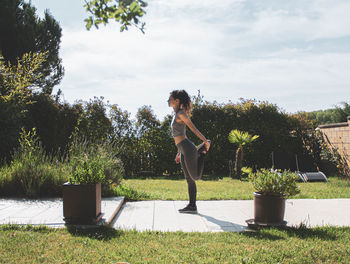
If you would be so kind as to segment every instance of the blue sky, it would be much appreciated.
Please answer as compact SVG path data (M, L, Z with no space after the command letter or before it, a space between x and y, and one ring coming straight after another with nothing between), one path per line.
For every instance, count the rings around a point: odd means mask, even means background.
M144 105L151 105L156 115L161 119L171 112L166 102L170 91L174 89L186 89L191 95L195 95L199 89L206 100L222 103L239 101L239 98L265 100L277 105L286 112L309 111L331 108L343 101L350 102L350 0L296 0L292 1L270 0L223 0L219 1L205 0L148 0L147 15L143 18L146 23L146 34L134 29L121 33L118 24L114 23L87 31L83 20L88 16L83 7L85 1L77 0L31 0L41 16L46 8L59 21L63 31L60 55L65 69L65 75L59 87L63 92L65 100L71 103L79 99L88 100L96 96L102 96L112 104L117 104L134 116L138 108Z

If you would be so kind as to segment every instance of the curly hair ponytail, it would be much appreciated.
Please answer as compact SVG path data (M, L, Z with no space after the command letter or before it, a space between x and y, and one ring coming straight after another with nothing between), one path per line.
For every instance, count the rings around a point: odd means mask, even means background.
M175 90L171 92L170 95L173 99L179 99L180 103L180 109L182 109L187 113L185 114L190 115L192 111L192 104L191 99L187 92L184 90Z

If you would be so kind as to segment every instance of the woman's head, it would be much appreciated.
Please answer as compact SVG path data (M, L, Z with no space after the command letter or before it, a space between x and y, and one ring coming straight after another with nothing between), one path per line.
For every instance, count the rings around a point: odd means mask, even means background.
M187 92L184 90L175 90L170 93L170 94L168 102L169 102L169 106L175 106L175 110L183 109L189 115L192 109L192 104L191 99Z

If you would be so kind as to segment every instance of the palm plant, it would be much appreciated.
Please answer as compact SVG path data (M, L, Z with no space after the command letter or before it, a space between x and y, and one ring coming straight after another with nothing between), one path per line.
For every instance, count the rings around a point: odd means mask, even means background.
M235 163L235 167L234 170L236 177L240 179L241 177L241 171L243 159L243 147L246 145L250 144L260 136L256 135L253 136L248 133L249 132L244 132L236 129L230 132L228 138L231 143L239 145L236 151Z

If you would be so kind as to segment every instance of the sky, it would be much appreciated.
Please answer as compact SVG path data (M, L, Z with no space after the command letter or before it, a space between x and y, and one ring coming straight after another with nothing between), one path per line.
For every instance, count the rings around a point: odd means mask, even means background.
M96 29L86 30L84 19L90 15L84 10L84 0L31 0L41 17L47 8L62 27L62 33L60 53L65 71L63 79L54 91L61 89L65 100L72 103L80 99L87 101L95 96L102 96L112 104L117 104L135 116L137 109L144 105L150 105L159 119L173 112L166 103L170 92L175 89L184 89L191 95L196 95L200 91L205 100L218 103L239 102L240 98L267 101L278 106L281 110L290 113L328 109L350 100L350 0L295 0L291 1L271 0L190 0L148 0L147 14L142 18L146 25L145 35L135 27L123 32L115 21Z

